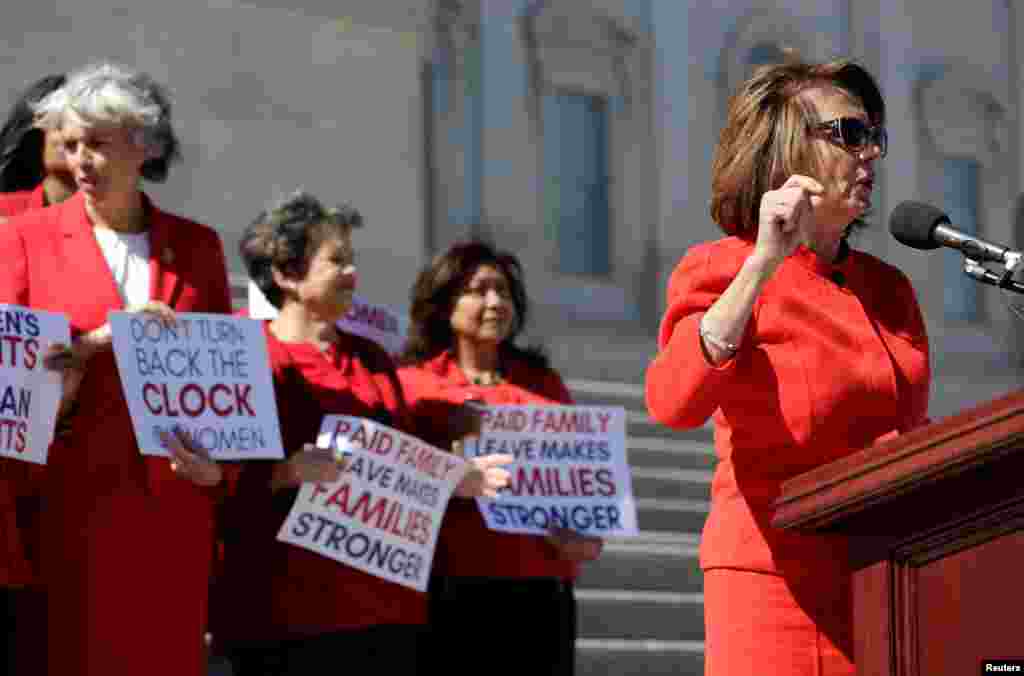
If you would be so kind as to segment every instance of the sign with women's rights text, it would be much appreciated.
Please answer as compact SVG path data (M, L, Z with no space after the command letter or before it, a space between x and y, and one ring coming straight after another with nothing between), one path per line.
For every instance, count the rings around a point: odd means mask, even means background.
M495 499L477 498L478 507L489 529L501 532L543 535L558 527L593 536L632 536L638 534L636 511L626 450L625 409L618 407L536 405L480 407L482 419L480 436L464 444L467 458L505 452L514 455L517 461L507 467L511 474L509 485Z
M215 460L279 459L284 457L265 335L261 323L250 319L203 313L177 313L173 325L147 313L111 312L109 316L115 356L139 448L144 455L167 456L160 434L178 428L193 444L206 450Z
M70 344L70 332L68 319L65 315L39 311L21 306L0 304L0 456L41 464L46 464L49 446L52 442L62 391L61 374L43 368L43 357L48 347L55 343Z
M347 465L340 479L333 483L303 483L287 518L279 531L278 540L298 546L375 576L422 592L426 591L441 522L450 496L465 474L468 464L460 458L429 445L417 438L376 422L357 417L334 415L324 417L316 446L333 449L337 455L347 456Z
M337 321L337 326L345 332L366 338L378 344L394 357L402 353L407 338L409 319L388 306L373 303L357 294L353 294L352 305L343 317ZM272 319L277 316L278 311L266 298L255 284L251 280L248 285L248 308L249 316L254 319Z

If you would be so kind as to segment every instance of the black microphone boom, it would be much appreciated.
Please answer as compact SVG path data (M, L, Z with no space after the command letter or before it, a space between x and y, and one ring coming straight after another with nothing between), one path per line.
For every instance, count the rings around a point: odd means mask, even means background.
M910 247L920 249L932 249L944 246L960 250L966 257L980 262L984 261L997 262L1011 268L1016 267L1020 262L1022 254L1008 248L973 236L953 228L947 214L932 205L913 201L906 201L899 204L892 213L890 219L890 231L897 240Z

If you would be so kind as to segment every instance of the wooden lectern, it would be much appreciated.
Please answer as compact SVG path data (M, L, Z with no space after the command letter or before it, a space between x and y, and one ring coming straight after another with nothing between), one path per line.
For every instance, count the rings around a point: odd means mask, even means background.
M983 659L1024 659L1024 394L1023 390L860 452L785 482L772 524L781 528L851 535L856 670L862 676L958 676L980 674Z

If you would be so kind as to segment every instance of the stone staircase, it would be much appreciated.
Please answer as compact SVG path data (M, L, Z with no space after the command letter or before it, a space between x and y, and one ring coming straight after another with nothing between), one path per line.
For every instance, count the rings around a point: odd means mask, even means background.
M593 676L637 674L652 675L697 676L703 673L703 611L702 578L696 557L700 531L707 514L713 459L711 427L684 432L663 429L647 416L641 386L571 379L568 384L578 404L621 405L627 409L629 459L633 475L633 491L637 502L641 535L635 538L619 538L607 542L602 558L585 566L577 585L578 614L577 675Z

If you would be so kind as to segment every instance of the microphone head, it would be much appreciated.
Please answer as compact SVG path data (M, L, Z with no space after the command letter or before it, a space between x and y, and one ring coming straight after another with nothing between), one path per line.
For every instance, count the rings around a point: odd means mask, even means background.
M919 249L936 249L942 244L935 240L932 235L937 225L950 223L948 216L941 210L929 204L912 201L904 201L895 208L890 217L890 231L899 242L908 246Z

